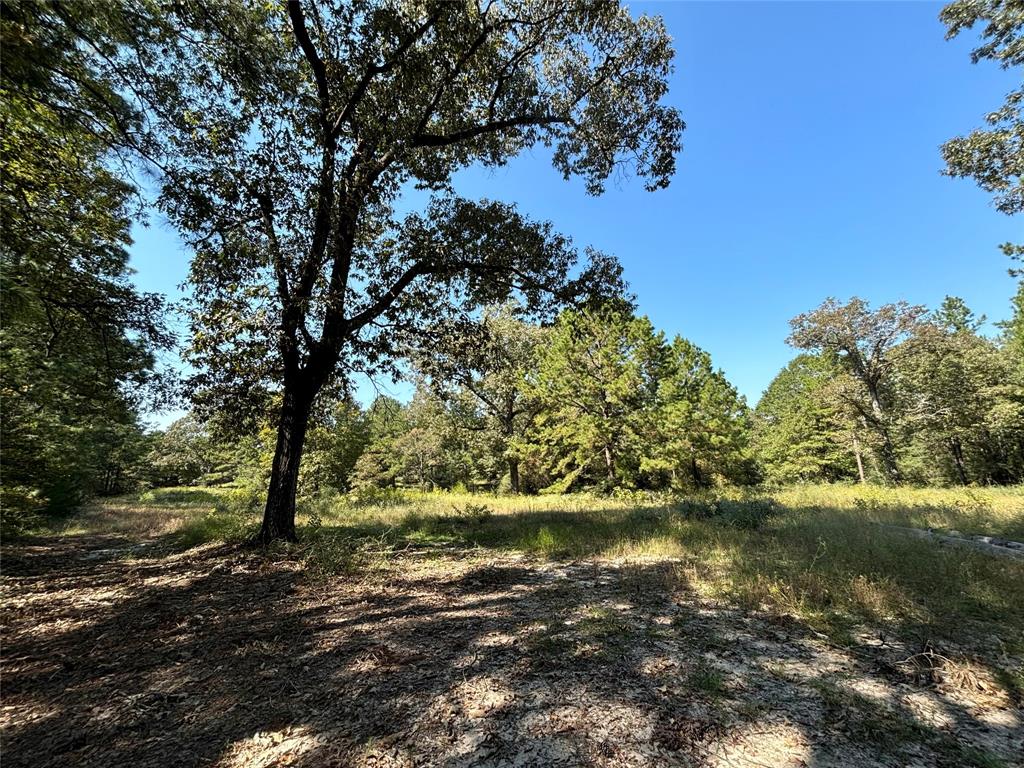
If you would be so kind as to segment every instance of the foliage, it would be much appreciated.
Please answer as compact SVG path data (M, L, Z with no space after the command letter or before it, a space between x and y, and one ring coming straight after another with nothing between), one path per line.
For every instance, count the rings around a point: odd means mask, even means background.
M1007 214L1024 212L1024 114L1022 110L1024 90L1018 89L1008 94L1001 108L985 116L988 127L976 129L966 136L957 137L945 143L942 148L948 176L974 178L982 189L993 194L997 209ZM971 52L972 63L987 60L996 61L1003 69L1024 66L1024 23L1018 3L1001 0L956 0L941 10L940 18L947 27L947 39L955 37L976 24L983 25L981 32L982 43Z
M873 311L863 299L853 298L844 305L830 298L815 310L798 316L791 321L791 334L787 341L796 348L834 355L849 376L836 381L834 397L848 409L851 416L873 440L875 451L881 464L885 481L897 484L904 479L898 463L894 432L897 420L893 349L915 330L926 308L901 302L884 305Z
M921 324L910 339L896 352L901 392L904 439L917 454L917 480L923 482L942 482L952 479L960 483L1010 483L1024 476L1024 456L1022 452L1024 433L1024 382L1010 364L1010 358L993 342L977 334L975 322L951 322L940 312L933 322Z
M115 57L113 69L149 109L158 142L162 206L195 253L189 280L193 287L191 363L199 370L193 382L198 406L252 422L278 393L277 441L263 539L294 538L294 500L309 417L321 391L343 388L351 371L388 369L402 350L429 342L430 330L441 322L466 320L480 307L516 296L533 312L549 313L568 300L620 291L619 265L600 253L581 254L547 224L529 221L508 204L460 199L450 183L454 172L473 163L495 167L537 143L552 148L552 164L567 177L580 176L595 195L613 172L630 167L654 190L669 183L683 125L676 110L661 104L673 51L662 23L609 2L462 4L439 2L412 5L364 1L337 6L327 3L172 5L155 41ZM436 192L425 209L398 216L403 191L414 184Z
M527 376L535 367L539 348L546 335L544 329L520 319L517 305L509 304L486 308L479 322L450 329L444 343L417 357L417 367L429 377L432 389L463 415L463 426L476 434L475 444L485 443L485 449L497 462L478 462L479 468L492 486L498 487L506 470L509 488L514 494L521 491L520 468L523 453L522 442L540 404L527 388Z
M336 402L325 416L315 422L309 433L306 459L300 477L300 490L304 497L312 497L324 491L333 492L346 492L352 487L354 470L370 439L370 425L368 416L358 404L345 398Z
M539 406L530 442L548 477L555 481L550 490L599 484L606 488L702 487L721 481L745 482L753 479L747 447L749 423L746 405L720 372L713 369L709 355L679 336L669 345L646 318L637 318L620 306L608 306L563 314L553 329L530 382Z
M851 449L860 479L905 480L921 483L1015 483L1022 479L1024 381L1014 347L1012 331L999 341L981 336L984 318L976 318L961 298L947 296L939 310L925 314L924 308L890 304L872 312L859 298L841 306L831 299L814 312L794 318L790 344L822 353L816 357L802 355L777 377L757 408L756 445L768 479L775 481L838 479L852 475L844 447Z
M852 432L842 411L831 399L828 392L829 385L841 372L838 362L832 355L816 355L804 353L796 356L772 381L755 408L752 440L766 480L772 483L835 481L855 477Z
M636 318L623 307L608 305L600 308L564 312L552 330L535 372L530 375L531 392L540 405L532 442L550 478L559 482L555 488L564 491L575 485L601 484L608 490L617 485L632 486L638 481L643 449L642 434L655 404L661 371L668 362L663 336L656 333L647 318Z
M135 189L112 169L112 150L123 142L135 116L89 55L90 40L102 36L112 48L135 12L115 3L92 12L87 5L5 2L0 17L6 59L0 78L0 268L3 274L0 302L4 308L0 337L0 395L3 401L4 486L36 489L52 510L76 505L88 494L121 492L138 482L137 467L148 446L137 418L140 405L163 403L167 392L156 372L156 354L174 341L164 325L162 297L138 292L130 282L127 252Z
M751 420L746 402L720 371L713 368L710 355L682 337L677 336L668 348L665 367L658 382L657 400L650 432L645 435L646 455L640 466L646 471L668 473L669 485L676 488L699 488L725 483L747 483L756 479L749 447Z
M158 486L182 486L193 485L202 478L207 478L215 468L217 463L214 455L215 447L213 439L205 428L191 415L187 415L169 425L163 432L156 436L153 447L147 458L153 483Z

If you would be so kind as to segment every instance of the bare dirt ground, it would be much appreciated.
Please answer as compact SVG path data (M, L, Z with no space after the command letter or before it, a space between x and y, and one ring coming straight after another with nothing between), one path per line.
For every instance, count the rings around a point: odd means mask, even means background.
M408 552L370 575L313 579L298 563L271 559L239 547L207 546L176 554L113 537L67 535L5 548L3 563L3 766L450 766L1024 766L1024 713L982 666L940 664L956 650L907 647L867 630L850 648L837 648L793 618L746 612L699 597L673 562L545 561L489 554Z

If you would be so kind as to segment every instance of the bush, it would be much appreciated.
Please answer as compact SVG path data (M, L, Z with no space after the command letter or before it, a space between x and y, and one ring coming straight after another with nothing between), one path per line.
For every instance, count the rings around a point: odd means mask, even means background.
M0 533L3 537L23 535L38 525L40 521L40 513L45 509L47 501L38 490L24 486L0 486Z
M474 525L481 525L491 518L493 511L488 505L469 502L462 508L452 504L452 508L459 519L464 520Z

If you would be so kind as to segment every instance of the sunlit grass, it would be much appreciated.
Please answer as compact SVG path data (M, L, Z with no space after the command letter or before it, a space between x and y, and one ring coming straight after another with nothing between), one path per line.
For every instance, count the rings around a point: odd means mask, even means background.
M1019 537L1024 530L1024 492L1020 489L891 489L848 486L802 486L766 493L739 489L680 498L637 493L613 497L586 495L526 497L392 491L359 496L330 496L301 503L299 551L316 573L326 576L387 567L389 557L406 548L434 550L440 558L505 552L545 559L600 559L665 561L672 566L676 585L753 610L768 610L796 616L841 642L861 623L958 640L970 635L996 637L1008 649L1024 652L1024 562L907 536L878 523ZM94 504L66 525L65 533L109 532L163 536L181 548L216 540L241 541L256 530L260 499L242 489L157 489L133 498L121 498Z

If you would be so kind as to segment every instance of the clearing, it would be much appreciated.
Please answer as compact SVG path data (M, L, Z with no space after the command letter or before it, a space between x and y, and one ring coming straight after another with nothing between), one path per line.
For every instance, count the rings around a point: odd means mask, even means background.
M253 521L243 491L169 489L96 504L54 530L5 544L3 556L3 750L5 767L74 765L359 766L1024 766L1024 562L899 534L892 525L1020 539L1024 526L1024 494L1019 490L921 491L810 487L759 496L506 498L393 492L359 500L323 500L309 505L301 544L264 554L238 541Z

